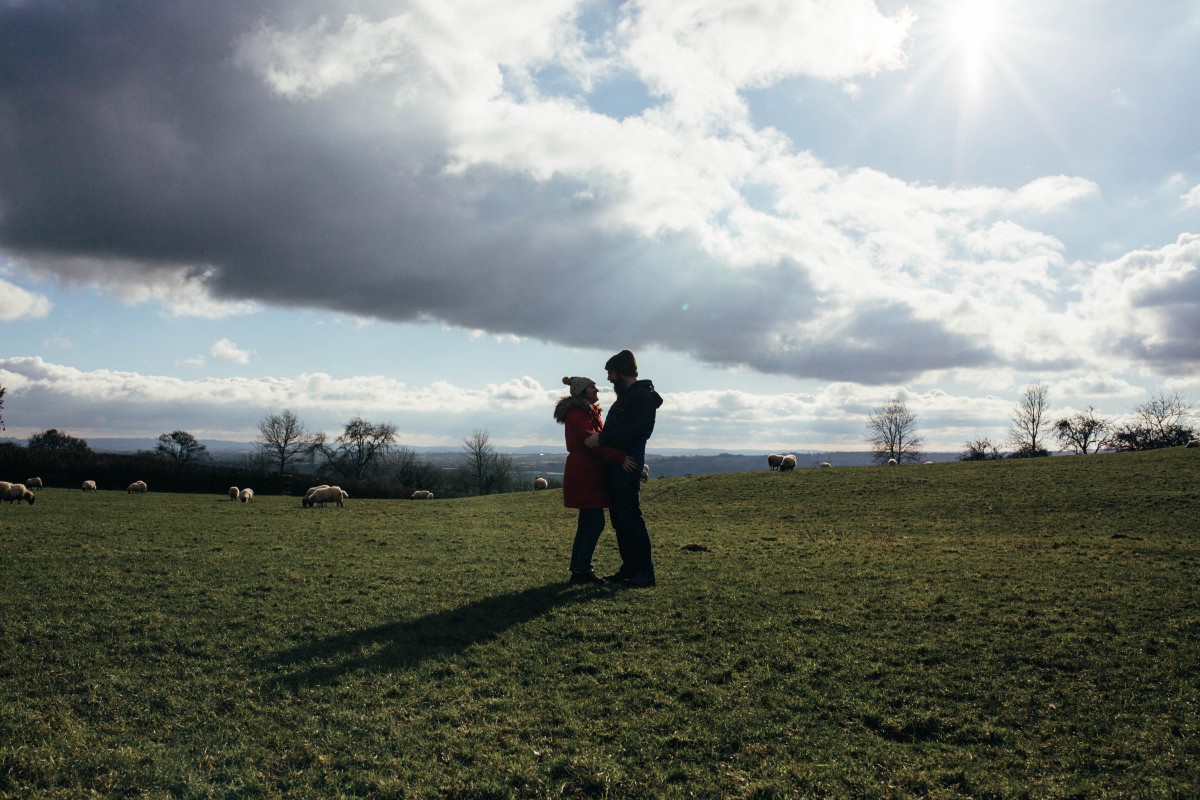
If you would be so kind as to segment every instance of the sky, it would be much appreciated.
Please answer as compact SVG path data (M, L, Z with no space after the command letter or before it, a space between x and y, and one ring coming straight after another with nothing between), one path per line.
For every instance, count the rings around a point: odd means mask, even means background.
M1160 390L1200 399L1200 48L1200 0L917 0L635 0L410 0L212 0L202 3L0 0L0 382L8 437L55 428L83 438L154 436L181 428L202 439L254 440L262 418L291 408L309 428L335 435L352 416L396 425L403 446L456 446L477 429L498 446L562 445L551 411L567 375L589 375L605 388L604 361L627 347L664 398L650 448L699 448L736 452L866 450L866 416L895 397L913 411L928 450L957 451L979 437L1003 442L1022 389L1044 383L1055 417L1088 408L1118 418Z

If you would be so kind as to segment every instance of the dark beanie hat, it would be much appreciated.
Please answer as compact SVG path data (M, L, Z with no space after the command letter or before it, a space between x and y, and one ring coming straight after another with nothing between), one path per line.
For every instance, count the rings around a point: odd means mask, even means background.
M638 373L637 363L634 355L630 350L626 349L614 355L606 362L605 367L606 371L610 370L622 375L637 377Z

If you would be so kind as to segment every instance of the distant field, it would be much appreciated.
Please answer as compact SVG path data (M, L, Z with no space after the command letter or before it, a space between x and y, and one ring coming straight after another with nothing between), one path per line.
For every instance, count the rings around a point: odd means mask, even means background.
M519 797L1200 798L1200 450L996 462L743 473L653 480L643 490L661 585L649 590L601 590L564 584L574 520L556 491L430 502L349 500L345 508L302 509L297 498L262 497L251 506L205 496L43 490L34 506L0 507L0 797L330 798ZM602 570L616 568L611 530L597 554Z

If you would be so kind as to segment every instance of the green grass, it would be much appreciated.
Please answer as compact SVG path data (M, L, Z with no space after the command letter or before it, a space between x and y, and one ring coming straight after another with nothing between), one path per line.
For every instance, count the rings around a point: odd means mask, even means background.
M650 481L643 492L660 584L649 590L612 590L564 584L575 517L556 491L433 502L350 500L345 508L302 509L297 498L260 497L251 507L205 496L43 490L35 506L0 507L0 797L242 797L531 797L1188 798L1200 796L1200 452L1180 449L1153 453L924 466L747 473ZM597 552L601 570L617 567L611 530Z

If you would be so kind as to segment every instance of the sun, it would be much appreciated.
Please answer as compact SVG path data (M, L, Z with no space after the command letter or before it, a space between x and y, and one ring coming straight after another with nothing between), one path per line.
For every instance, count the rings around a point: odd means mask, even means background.
M948 10L944 24L944 34L949 43L960 50L968 57L977 57L982 55L994 41L999 31L999 16L994 4L985 0L964 0Z

